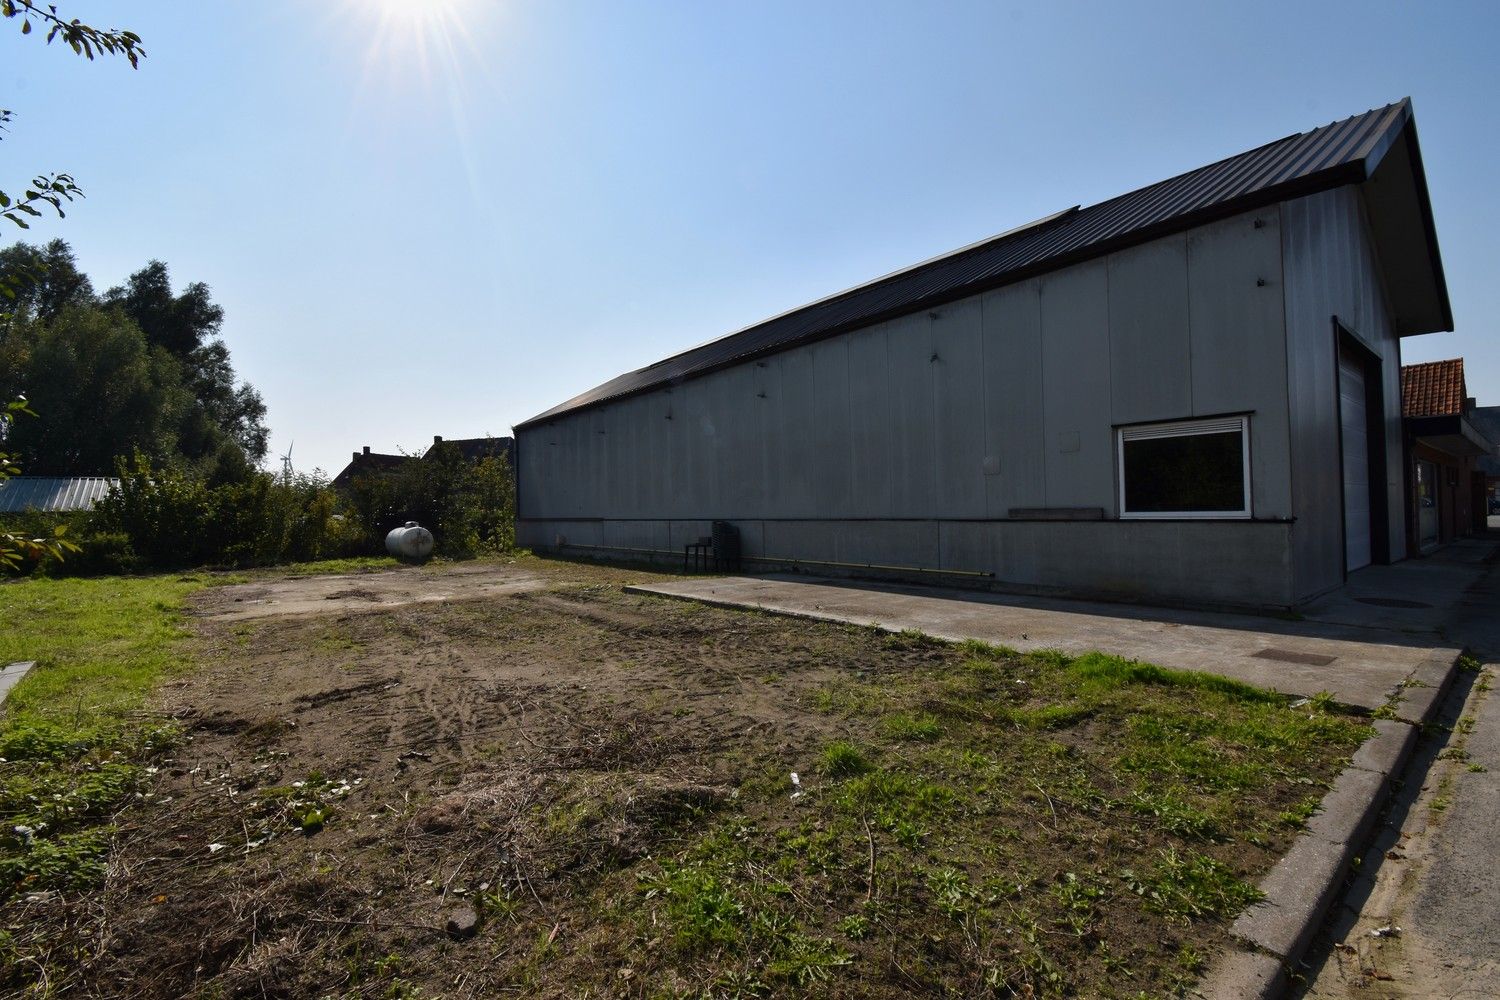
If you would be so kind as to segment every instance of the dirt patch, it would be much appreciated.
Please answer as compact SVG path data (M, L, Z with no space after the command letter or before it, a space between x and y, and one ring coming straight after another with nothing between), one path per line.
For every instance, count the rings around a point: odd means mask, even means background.
M471 568L450 577L407 570L348 578L261 581L206 596L193 625L200 669L167 685L157 705L187 732L145 802L121 815L113 873L99 897L46 918L75 922L78 995L152 997L453 996L878 996L1171 992L1225 933L1212 905L1190 919L1169 908L1171 877L1227 883L1265 870L1289 835L1273 819L1334 772L1338 750L1280 747L1277 780L1222 793L1204 788L1182 793L1204 809L1223 798L1249 835L1215 839L1159 819L1131 797L1163 783L1160 764L1121 769L1120 729L1151 706L1127 700L1056 716L1039 691L1056 664L991 655L976 667L963 649L913 638L623 594L603 570ZM1191 692L1168 692L1182 707L1170 725L1192 726ZM1198 739L1169 728L1163 739Z
M520 570L511 562L480 562L447 567L440 573L417 567L347 575L313 576L288 575L202 591L194 605L195 615L227 622L270 617L334 614L373 606L396 607L417 603L478 599L539 589L548 585L546 578Z

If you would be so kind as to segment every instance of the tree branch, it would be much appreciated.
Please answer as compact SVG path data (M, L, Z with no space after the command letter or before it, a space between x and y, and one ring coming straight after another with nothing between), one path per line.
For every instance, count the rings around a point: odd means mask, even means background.
M60 37L74 52L92 61L96 55L122 55L133 68L138 68L139 60L147 55L139 37L135 32L116 29L99 29L75 19L67 20L57 13L56 5L50 3L43 5L31 0L0 0L0 15L7 19L21 17L21 33L26 36L32 33L33 18L41 26L46 28L46 40L48 44Z
M67 217L62 204L85 196L69 174L59 173L48 175L39 175L33 179L31 185L19 199L13 199L0 189L0 216L23 229L31 228L23 216L36 217L43 215L38 205L50 205L60 218Z

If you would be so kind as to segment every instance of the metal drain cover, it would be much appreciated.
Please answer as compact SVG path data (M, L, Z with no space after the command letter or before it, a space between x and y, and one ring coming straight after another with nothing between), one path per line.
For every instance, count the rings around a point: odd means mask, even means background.
M1358 597L1353 599L1360 603L1380 607L1406 609L1428 609L1434 606L1424 602L1402 599L1374 597Z

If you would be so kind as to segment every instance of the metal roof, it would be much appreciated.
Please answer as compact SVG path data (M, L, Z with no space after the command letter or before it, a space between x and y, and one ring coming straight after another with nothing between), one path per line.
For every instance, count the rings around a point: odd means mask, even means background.
M614 399L671 384L756 357L941 304L1259 206L1367 179L1411 119L1410 100L1405 100L1286 138L1087 208L1070 209L777 316L607 382L516 426L524 427Z
M119 479L104 477L79 477L65 478L20 476L0 481L0 513L17 513L26 511L59 512L89 510L118 483Z

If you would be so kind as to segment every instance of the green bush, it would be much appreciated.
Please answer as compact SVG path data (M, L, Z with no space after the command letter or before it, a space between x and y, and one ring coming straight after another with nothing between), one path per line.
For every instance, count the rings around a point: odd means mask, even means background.
M342 497L321 477L300 475L287 479L250 469L203 477L173 467L157 468L143 455L117 463L118 485L89 512L17 515L5 520L3 528L30 536L48 536L60 524L79 549L62 560L28 561L18 568L21 573L85 576L199 565L246 567L381 553L387 531L412 519L433 530L439 553L455 557L507 551L514 546L515 488L509 464L503 455L468 463L454 446L440 444L428 456L385 474L362 478Z
M126 574L139 572L145 568L145 563L134 551L129 536L120 532L90 533L72 538L81 550L67 556L65 560L50 563L45 569L50 575L89 576Z
M437 551L449 557L508 551L514 544L515 488L509 462L503 455L467 462L452 444L440 443L419 460L411 460L396 469L360 477L352 484L349 494L351 514L371 539L383 540L389 530L413 520L433 531Z
M302 475L288 480L253 471L241 480L216 484L170 469L155 469L139 455L131 466L119 463L120 484L95 506L84 545L95 550L90 559L128 569L134 565L158 568L189 565L255 566L333 558L364 553L372 548L370 537L338 512L338 499L324 480Z

